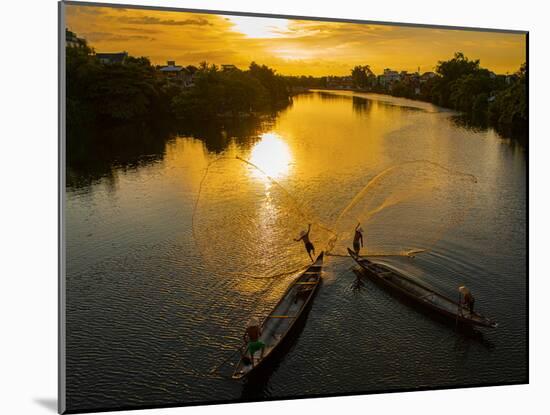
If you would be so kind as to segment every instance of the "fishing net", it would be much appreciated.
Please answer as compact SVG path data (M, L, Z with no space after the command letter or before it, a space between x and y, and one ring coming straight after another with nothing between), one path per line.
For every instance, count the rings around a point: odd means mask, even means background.
M292 276L310 263L302 242L294 242L311 222L311 239L318 253L325 248L333 255L347 255L345 247L351 247L356 225L360 223L364 231L365 255L412 255L433 248L442 237L462 223L473 206L477 180L475 176L451 170L430 161L411 161L388 168L375 176L357 191L332 225L328 226L318 219L317 212L304 200L296 198L293 192L251 162L233 155L228 155L211 162L204 175L194 212L193 233L198 248L208 269L218 275L246 277L247 291L257 291L265 287L249 281ZM331 210L331 205L317 208Z
M291 276L301 270L311 262L304 248L303 242L296 242L302 230L306 230L311 222L311 240L315 244L317 255L329 239L330 231L316 220L316 215L309 207L306 202L295 198L278 182L256 166L245 160L234 156L220 158L210 164L203 179L194 212L193 227L194 238L205 264L210 271L219 275L245 277L249 280L257 280ZM247 282L247 290L260 289L261 285L253 282Z
M477 179L472 175L450 170L438 164L427 161L411 161L388 168L371 179L363 188L359 190L348 205L339 215L334 226L338 233L338 237L331 240L332 252L345 254L345 246L351 246L355 228L359 222L364 231L364 240L366 247L362 254L377 255L411 255L432 248L448 232L464 221L474 202Z

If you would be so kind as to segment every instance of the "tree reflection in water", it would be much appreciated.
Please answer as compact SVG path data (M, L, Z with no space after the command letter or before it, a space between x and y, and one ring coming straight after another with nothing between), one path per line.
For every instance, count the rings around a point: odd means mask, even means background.
M116 171L133 169L158 162L163 160L167 143L179 137L189 137L202 140L208 153L218 154L224 151L231 142L235 142L239 145L249 145L261 139L261 135L270 129L276 119L277 113L265 113L247 117L229 118L221 118L208 122L188 122L183 125L159 125L154 127L137 124L127 124L115 126L97 126L67 131L67 157L66 180L68 189L87 187L101 179L112 184L116 181Z

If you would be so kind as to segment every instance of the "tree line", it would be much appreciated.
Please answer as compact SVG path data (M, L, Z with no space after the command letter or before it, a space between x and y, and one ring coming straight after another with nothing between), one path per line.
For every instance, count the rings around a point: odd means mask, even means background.
M485 125L489 124L505 135L518 136L525 136L528 128L527 111L527 72L525 62L513 75L497 75L487 69L480 66L480 61L467 58L463 53L457 52L452 59L438 62L433 76L420 81L419 77L405 77L388 85L382 85L370 69L369 65L355 67L351 73L355 87L376 92L388 93L395 96L421 100L430 102L440 106L460 111L470 123Z
M215 117L249 115L255 112L275 110L285 106L290 102L290 89L286 78L276 73L272 68L252 62L247 70L236 69L224 70L204 62L197 67L186 67L187 71L193 72L193 87L187 87L164 76L151 63L148 58L127 56L123 64L108 64L100 63L91 47L84 40L79 47L66 47L67 123L69 129L95 125L115 125L123 123L134 122L151 125L169 122L206 120Z
M256 112L276 110L288 105L290 101L290 94L284 77L278 75L272 68L252 62L247 70L242 70L235 68L228 70L222 70L216 65L210 65L203 61L195 73L192 87L180 90L175 93L171 100L173 114L179 119L187 120L206 119L222 116L236 116L249 115Z
M128 56L123 64L102 64L95 56L94 51L83 39L78 47L66 47L67 111L68 138L72 132L94 127L135 123L155 129L182 122L190 124L221 117L240 117L266 111L276 111L288 105L293 94L312 88L328 88L335 77L283 76L267 66L252 62L246 70L235 68L225 70L205 62L184 69L193 77L192 86L185 86L166 77L147 58ZM480 60L470 60L458 51L451 60L438 62L433 77L422 81L408 77L384 86L368 65L356 66L350 71L353 87L363 90L386 93L396 96L419 99L460 111L473 122L490 124L505 134L525 134L527 127L527 73L525 63L511 76L497 75L480 66Z

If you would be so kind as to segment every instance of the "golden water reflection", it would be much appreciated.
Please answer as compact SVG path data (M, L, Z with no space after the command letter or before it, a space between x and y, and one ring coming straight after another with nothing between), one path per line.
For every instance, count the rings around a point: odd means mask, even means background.
M269 179L266 175L274 179L280 179L288 175L290 170L290 165L293 157L287 144L277 133L269 132L261 135L261 141L255 144L251 151L250 157L249 161L260 169L261 171L254 169L250 170L253 177L268 183Z

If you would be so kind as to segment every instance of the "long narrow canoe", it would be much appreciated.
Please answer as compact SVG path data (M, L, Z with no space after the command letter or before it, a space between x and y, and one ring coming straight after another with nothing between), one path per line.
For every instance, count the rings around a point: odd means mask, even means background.
M322 270L324 253L322 251L314 263L310 266L299 276L294 281L287 289L282 297L270 313L261 324L261 334L259 340L265 344L264 352L258 351L254 354L253 363L247 362L241 358L236 366L232 376L233 379L242 379L266 365L276 350L287 338L298 321L305 318L308 310L308 306L311 302L321 281Z
M366 258L357 256L354 251L348 248L348 253L366 273L370 277L386 289L400 294L411 300L415 303L438 314L448 318L454 322L470 326L478 326L495 328L499 325L494 321L476 312L471 313L467 307L437 292L415 280L385 265L372 262Z

